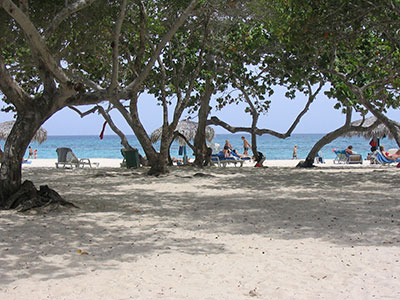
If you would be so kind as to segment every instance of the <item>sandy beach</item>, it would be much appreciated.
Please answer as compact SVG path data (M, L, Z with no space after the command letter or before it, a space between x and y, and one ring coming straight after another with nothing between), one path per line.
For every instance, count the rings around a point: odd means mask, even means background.
M48 184L79 209L62 209L44 214L0 211L0 299L54 299L275 299L400 299L400 230L399 169L392 166L371 166L368 161L361 165L334 165L331 159L313 169L295 169L296 161L265 161L266 168L240 167L198 169L191 167L172 167L169 174L157 177L145 176L146 169L119 169L120 160L92 158L93 162L101 162L98 169L56 169L52 159L39 159L23 166L23 177L32 181L37 185Z

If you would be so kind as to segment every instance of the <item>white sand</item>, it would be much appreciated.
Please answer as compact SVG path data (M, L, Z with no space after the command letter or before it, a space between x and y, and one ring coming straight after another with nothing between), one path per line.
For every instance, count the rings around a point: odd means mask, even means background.
M99 169L55 169L53 160L39 159L23 168L24 178L33 180L36 185L47 184L59 192L65 199L79 205L79 209L67 209L42 215L20 214L13 211L0 211L0 299L249 299L400 299L400 233L399 168L364 165L333 166L331 161L312 170L283 168L296 165L297 161L266 161L267 168L208 168L201 170L190 167L173 167L168 175L157 177L147 177L142 169L130 170L117 168L121 160L91 159L100 162Z

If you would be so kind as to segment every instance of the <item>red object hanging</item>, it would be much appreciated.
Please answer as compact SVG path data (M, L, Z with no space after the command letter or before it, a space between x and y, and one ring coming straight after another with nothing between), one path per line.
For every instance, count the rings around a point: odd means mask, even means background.
M107 123L107 121L104 122L99 138L100 136L100 139L103 139L104 135L105 128Z

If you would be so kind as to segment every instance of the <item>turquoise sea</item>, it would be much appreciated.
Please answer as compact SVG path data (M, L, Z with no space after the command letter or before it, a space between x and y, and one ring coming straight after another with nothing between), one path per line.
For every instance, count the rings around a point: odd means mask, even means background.
M118 136L108 135L102 140L97 136L49 136L47 140L41 144L34 142L31 143L31 147L38 150L38 158L57 158L56 148L61 147L70 147L78 157L103 158L123 158L120 151L122 147ZM281 139L268 135L257 137L258 149L266 155L267 159L275 160L280 159L291 159L293 146L297 143L298 149L298 159L304 159L312 147L324 134L294 134L286 139ZM331 149L344 149L349 145L353 145L353 149L365 158L370 150L369 141L360 137L344 138L342 137L327 145L322 150L323 158L332 159L336 157ZM241 140L242 134L217 134L212 142L218 143L223 147L225 140L229 140L233 147L237 149L241 154L243 151L243 144ZM386 138L381 140L381 144L387 149L394 148L398 148L395 141ZM135 136L128 136L129 143L134 147L138 148L140 153L144 155L143 151ZM174 142L171 148L171 156L179 157L178 152L179 144ZM192 151L188 147L188 155L192 158ZM244 135L249 142L251 142L250 135ZM0 145L4 148L4 141L0 141ZM158 148L158 143L154 146ZM29 156L26 153L25 157Z

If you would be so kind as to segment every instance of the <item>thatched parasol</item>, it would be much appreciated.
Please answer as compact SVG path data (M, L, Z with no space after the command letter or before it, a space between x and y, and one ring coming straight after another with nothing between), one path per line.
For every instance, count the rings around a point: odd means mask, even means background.
M184 136L188 140L193 140L196 134L198 123L192 121L186 120L182 120L177 123L176 131L177 131ZM155 143L161 139L162 131L162 127L161 127L157 129L151 134L151 143ZM207 141L211 141L214 138L215 134L214 129L208 126L206 128L206 137ZM186 145L186 144L185 140L179 137L176 139L178 140L180 145L182 146Z
M345 136L351 137L356 136L363 137L367 139L377 138L380 139L386 137L390 138L388 139L393 139L393 137L390 132L388 128L382 123L380 123L371 130L363 131L351 131L344 135ZM362 119L355 121L350 124L353 126L360 126L362 123L362 127L368 127L375 123L375 121L378 119L375 116L369 117L364 120ZM395 122L399 128L400 128L400 123L396 122ZM399 130L399 134L400 134L400 130L398 129Z
M7 122L0 123L0 140L6 140L11 130L14 125L15 121L5 121ZM44 128L40 127L33 138L32 141L36 141L40 144L46 140L47 138L47 132Z

